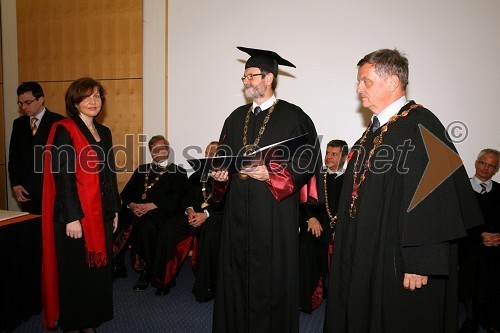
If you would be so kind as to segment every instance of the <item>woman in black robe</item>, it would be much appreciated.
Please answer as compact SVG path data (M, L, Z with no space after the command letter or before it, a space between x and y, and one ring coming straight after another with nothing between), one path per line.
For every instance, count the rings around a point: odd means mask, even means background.
M43 289L44 321L46 328L53 328L57 325L66 332L94 332L96 327L113 317L112 293L110 264L112 252L111 245L112 233L117 227L120 202L117 186L114 157L112 150L112 138L110 129L94 121L105 103L105 92L100 83L90 78L81 78L72 83L66 93L66 109L71 118L56 123L52 129L45 158L43 218L43 236L44 240L43 259Z

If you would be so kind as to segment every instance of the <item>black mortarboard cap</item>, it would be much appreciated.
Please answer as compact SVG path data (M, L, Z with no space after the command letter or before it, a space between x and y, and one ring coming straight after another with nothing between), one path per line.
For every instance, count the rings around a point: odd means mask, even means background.
M245 69L251 67L256 67L261 68L270 72L277 76L278 70L278 65L293 67L295 68L296 66L290 62L288 60L284 59L275 52L267 50L256 49L238 46L237 48L242 51L250 55L250 58L246 61Z

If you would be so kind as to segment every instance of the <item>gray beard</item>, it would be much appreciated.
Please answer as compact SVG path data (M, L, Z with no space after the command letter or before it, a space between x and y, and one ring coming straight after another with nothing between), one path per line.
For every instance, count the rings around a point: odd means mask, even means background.
M255 86L250 89L251 90L245 89L245 97L249 99L256 100L265 96L265 90L259 91L259 87L257 86Z

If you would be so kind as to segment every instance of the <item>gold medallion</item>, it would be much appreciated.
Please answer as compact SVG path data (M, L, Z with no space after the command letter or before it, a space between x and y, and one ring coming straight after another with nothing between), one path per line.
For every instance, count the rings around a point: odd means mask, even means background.
M206 202L205 202L201 204L201 208L203 209L209 206L210 205Z
M143 193L141 197L143 201L144 200L146 199L146 193Z

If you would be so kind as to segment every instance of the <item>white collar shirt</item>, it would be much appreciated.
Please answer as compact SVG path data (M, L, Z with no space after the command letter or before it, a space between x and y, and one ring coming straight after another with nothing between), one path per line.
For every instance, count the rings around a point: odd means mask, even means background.
M481 183L485 183L486 185L486 192L490 192L492 189L493 183L491 179L486 181L482 181L475 176L474 176L469 180L471 180L471 184L475 192L480 193L481 193L482 190Z
M263 111L269 108L273 105L276 100L276 98L274 94L270 97L270 98L260 105L259 105L254 101L253 104L252 108L252 112L254 112L254 111L257 106L260 106L261 110L262 111Z
M407 102L406 96L403 95L403 96L388 106L381 112L377 115L373 115L371 119L372 119L373 122L373 116L377 116L381 126L385 125L389 120L392 116L396 115Z

